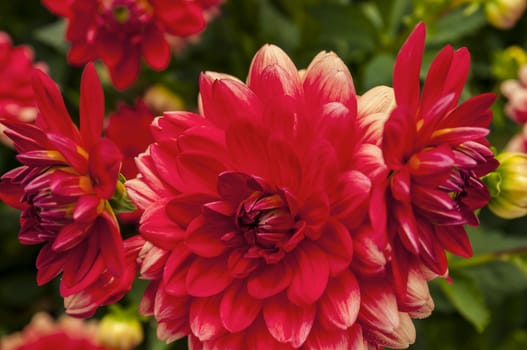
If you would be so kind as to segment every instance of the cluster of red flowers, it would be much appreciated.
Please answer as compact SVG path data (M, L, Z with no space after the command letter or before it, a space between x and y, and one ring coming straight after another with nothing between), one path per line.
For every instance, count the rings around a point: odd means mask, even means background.
M226 74L207 72L200 75L200 112L167 112L152 122L148 148L136 158L138 176L122 184L119 173L136 174L111 140L119 140L116 116L107 130L109 138L101 137L104 113L103 92L92 64L86 67L81 83L80 130L72 123L56 86L44 73L36 73L32 81L40 114L34 124L3 120L23 166L4 174L0 186L0 198L22 211L20 241L27 244L45 243L37 259L39 285L62 273L61 288L69 314L91 316L98 306L115 302L128 291L136 274L149 281L139 312L156 317L159 338L169 342L187 336L191 349L346 349L407 348L416 338L412 318L428 317L434 307L426 282L449 273L445 250L467 258L473 253L463 225L479 225L474 211L486 205L490 196L480 178L498 166L486 138L494 96L486 93L458 103L469 69L469 51L446 46L433 61L422 89L419 76L425 40L425 26L420 23L400 50L394 69L393 88L380 86L358 96L348 69L335 53L322 52L301 72L277 46L266 45L254 56L246 83ZM51 8L69 18L70 62L79 63L101 57L109 68L116 87L126 87L136 78L141 54L152 68L163 69L168 62L168 48L162 33L186 35L203 29L202 10L218 1L105 0L43 1ZM122 241L115 212L129 196L141 211L140 235ZM168 24L183 15L189 21L179 33ZM141 122L151 118L146 110ZM122 143L122 150L134 147ZM123 107L120 114L132 113Z
M53 12L67 19L68 23L66 38L72 45L68 54L68 62L75 65L82 65L100 58L108 68L113 83L117 89L126 89L137 79L142 56L151 68L158 70L164 70L170 62L171 48L167 36L186 37L203 31L206 26L206 11L217 5L221 0L42 0L43 4Z
M19 120L27 122L31 122L35 119L37 114L31 82L32 70L36 68L46 71L48 69L44 63L33 63L33 52L31 48L27 46L18 46L14 47L8 34L4 32L0 32L0 119ZM0 141L7 142L6 138L3 132L0 136ZM0 126L0 131L4 131L4 127Z

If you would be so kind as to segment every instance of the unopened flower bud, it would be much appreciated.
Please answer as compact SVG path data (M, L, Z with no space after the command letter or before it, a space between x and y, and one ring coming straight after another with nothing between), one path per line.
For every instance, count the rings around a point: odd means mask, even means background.
M509 29L513 27L523 14L527 6L527 0L495 0L493 1L489 1L485 3L485 12L488 22L492 25L500 29Z
M140 322L136 319L117 314L108 314L100 321L97 333L97 341L107 349L116 350L130 350L134 348L143 341L143 330Z
M512 219L527 215L527 154L523 153L507 152L503 152L495 157L500 162L500 166L493 172L484 178L485 183L490 192L491 198L488 207L496 215L506 219Z
M116 185L116 188L114 194L109 203L115 214L123 213L132 212L137 209L130 200L126 191L124 184L126 180L122 174L119 175L119 180Z

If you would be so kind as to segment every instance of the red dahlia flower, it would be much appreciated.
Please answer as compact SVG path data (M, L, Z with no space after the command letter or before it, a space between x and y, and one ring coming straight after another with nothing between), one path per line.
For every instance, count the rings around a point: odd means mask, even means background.
M36 117L37 113L33 91L31 84L32 68L38 68L42 70L46 70L45 64L41 63L33 63L33 52L31 48L26 46L21 46L13 47L9 35L0 31L0 118L32 122ZM0 139L5 139L3 133Z
M152 129L155 142L136 160L141 175L127 183L130 195L137 205L145 211L141 219L140 232L146 243L139 255L141 277L152 281L142 301L141 311L158 319L158 338L170 341L189 335L189 344L194 349L357 349L380 345L406 348L416 334L408 314L399 311L395 295L384 270L389 249L383 223L385 219L376 179L387 177L380 149L370 141L377 132L375 127L390 107L389 89L381 88L370 93L368 98L357 99L351 76L343 62L333 53L320 53L302 75L284 52L273 46L264 46L254 58L246 84L230 76L208 72L201 75L201 115L185 112L169 112L154 120ZM376 98L381 102L376 108L370 100ZM370 118L369 111L380 114ZM359 262L354 269L352 258Z
M109 139L113 141L119 148L123 156L123 164L121 173L128 179L134 178L138 173L134 158L145 150L154 140L150 131L150 125L155 117L145 104L143 100L138 100L132 108L124 104L120 104L116 112L109 115L106 129L106 133Z
M170 59L170 47L165 35L184 37L201 32L206 26L204 11L218 4L220 0L42 0L45 6L55 13L68 19L66 38L71 44L67 62L77 65L81 65L99 58L105 63L109 70L112 81L116 88L125 89L135 81L139 72L141 56L152 69L163 70L168 66Z
M38 270L37 281L39 285L46 283L62 272L60 287L62 296L66 297L86 289L106 270L116 279L125 274L125 256L118 224L109 202L116 190L121 162L121 156L116 146L108 140L100 137L104 113L104 99L102 89L93 65L89 64L85 69L82 78L80 109L80 131L72 122L57 87L51 79L41 71L34 71L33 86L39 113L35 125L13 121L3 120L7 136L13 141L15 149L19 152L17 158L23 165L3 175L0 184L0 197L10 205L21 210L19 241L24 244L35 244L44 243L36 262Z
M472 255L471 247L463 224L479 225L474 211L486 205L489 199L489 193L479 178L496 167L497 163L485 137L488 133L492 114L489 108L494 100L494 94L479 95L457 105L469 71L469 53L465 47L456 51L450 46L446 46L432 62L421 93L419 76L425 40L425 27L421 23L415 29L400 51L395 64L393 76L394 91L397 106L385 123L382 144L384 157L390 172L389 178L388 205L390 215L389 228L393 237L395 282L405 284L411 259L409 255L413 256L435 274L444 276L447 272L447 261L444 249L466 258Z

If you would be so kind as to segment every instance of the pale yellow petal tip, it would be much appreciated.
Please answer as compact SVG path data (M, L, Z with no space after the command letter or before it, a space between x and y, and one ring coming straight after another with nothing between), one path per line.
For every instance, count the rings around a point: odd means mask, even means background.
M361 96L358 99L358 110L359 116L366 116L371 114L380 113L390 113L395 107L395 98L393 88L386 86L380 85L382 86L377 86L367 91Z

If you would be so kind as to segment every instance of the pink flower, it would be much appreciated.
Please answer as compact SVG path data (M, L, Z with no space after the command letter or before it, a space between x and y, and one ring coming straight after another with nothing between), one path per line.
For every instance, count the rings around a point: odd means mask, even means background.
M32 68L38 68L45 71L47 69L44 63L33 63L33 52L31 48L27 46L21 46L13 47L8 33L0 32L0 118L31 122L36 118L37 112L35 105L35 100L31 84ZM2 132L0 139L4 140L5 138Z
M513 136L506 145L504 149L505 151L512 152L518 152L527 153L527 124L524 124L520 132Z
M48 314L42 313L37 313L33 317L30 323L26 326L22 332L9 335L0 339L0 348L3 350L42 350L57 349L80 350L104 350L104 348L96 343L95 339L97 330L97 323L91 321L86 322L66 316L62 316L56 323Z
M407 347L414 340L415 332L409 314L400 311L390 277L386 272L389 250L382 192L376 181L387 176L378 139L378 129L392 108L390 88L379 88L358 100L349 70L334 53L320 53L301 75L286 54L275 46L264 46L253 59L246 84L229 75L207 72L200 77L201 115L185 112L168 112L154 121L152 130L155 141L137 160L140 176L127 182L130 196L144 212L139 232L147 242L139 254L141 278L152 280L142 301L141 312L154 315L158 322L158 337L168 342L186 336L192 349L364 349L375 346Z
M512 79L504 81L501 85L501 91L508 101L505 107L505 111L506 115L516 122L523 125L527 123L527 65L524 65L520 68L517 81Z
M105 63L109 70L111 78L116 88L124 89L130 86L137 78L140 68L141 56L149 66L156 70L163 70L168 66L170 59L170 47L165 34L186 37L203 31L206 26L204 11L218 4L219 0L58 0L42 0L45 6L55 13L68 19L66 38L71 44L67 62L77 65L81 65L99 58Z
M400 287L405 289L410 267L422 264L435 275L444 275L448 272L445 250L464 257L469 257L473 253L463 224L478 225L479 221L473 212L487 204L490 195L479 178L495 168L497 164L486 138L492 114L489 108L494 100L494 94L478 95L458 105L458 101L467 77L469 68L469 52L464 48L455 51L447 45L432 62L421 93L419 76L425 40L425 28L423 24L419 24L399 52L393 72L394 92L397 106L385 123L382 144L384 157L389 170L388 188L389 236L395 238L392 242L394 281ZM400 298L405 296L404 290L399 292Z
M37 281L39 285L46 283L62 272L60 290L62 296L66 297L88 289L107 269L114 278L122 277L126 271L124 250L118 224L109 202L116 191L122 156L116 146L107 139L101 138L102 125L104 114L104 101L103 92L92 63L84 71L81 84L80 119L80 131L72 122L57 87L51 79L41 71L35 70L33 84L39 113L35 125L7 120L2 120L7 129L6 134L13 141L21 166L2 175L0 186L0 197L10 205L21 210L19 241L24 244L44 244L37 258Z

